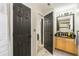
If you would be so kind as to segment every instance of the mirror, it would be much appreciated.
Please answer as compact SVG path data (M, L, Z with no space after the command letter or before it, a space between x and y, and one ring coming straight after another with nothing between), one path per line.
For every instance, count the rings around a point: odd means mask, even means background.
M72 15L61 16L57 17L57 32L74 32L74 14L70 14Z

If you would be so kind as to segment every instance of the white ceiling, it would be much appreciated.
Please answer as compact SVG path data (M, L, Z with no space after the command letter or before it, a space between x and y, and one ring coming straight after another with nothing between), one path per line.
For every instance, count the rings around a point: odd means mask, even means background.
M53 7L50 7L53 5L48 6L47 3L32 3L32 5L33 7L38 9L40 12L44 14L45 13L51 9L53 9Z
M52 5L47 6L49 5L46 3L39 3L37 6L39 10L43 13L45 13L52 9L53 9Z
M32 3L35 8L36 8L43 13L45 13L52 9L64 6L69 5L76 4L74 3L50 3L50 5L47 4L49 3Z
M74 3L50 3L50 5L48 7L48 3L36 3L33 5L39 6L43 8L46 7L48 8L50 6L57 7L66 6L67 5L76 4ZM43 6L44 6L45 7L43 7Z

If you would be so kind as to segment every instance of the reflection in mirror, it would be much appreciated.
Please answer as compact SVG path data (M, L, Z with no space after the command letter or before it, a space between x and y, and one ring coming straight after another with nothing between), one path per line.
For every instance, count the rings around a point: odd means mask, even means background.
M57 17L57 32L74 32L74 14L66 16Z

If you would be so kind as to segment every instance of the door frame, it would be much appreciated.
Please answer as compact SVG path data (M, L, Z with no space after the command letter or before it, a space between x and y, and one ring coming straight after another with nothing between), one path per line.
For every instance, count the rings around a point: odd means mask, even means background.
M41 35L42 33L41 38L42 38L41 41L42 39L41 43L43 46L44 42L44 38L43 40L44 34L44 30L43 32L44 27L43 23L44 25L44 20L45 19L41 18L41 24L42 28L41 31L42 29L41 33L42 31ZM42 35L43 35L43 36L42 37ZM43 42L42 43L42 41L43 41Z
M13 4L11 3L12 4L8 3L7 6L8 19L9 32L9 48L8 46L9 50L9 56L13 56Z

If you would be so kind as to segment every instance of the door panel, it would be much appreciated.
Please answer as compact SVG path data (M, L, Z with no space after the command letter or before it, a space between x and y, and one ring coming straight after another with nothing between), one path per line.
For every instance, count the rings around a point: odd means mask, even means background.
M53 53L53 13L51 13L47 15L44 17L44 47L51 53Z
M13 55L16 56L30 56L31 54L31 12L30 8L27 7L22 4L18 3L14 3L13 6Z

